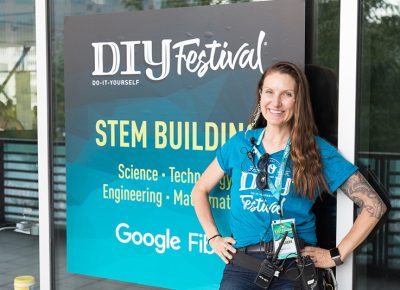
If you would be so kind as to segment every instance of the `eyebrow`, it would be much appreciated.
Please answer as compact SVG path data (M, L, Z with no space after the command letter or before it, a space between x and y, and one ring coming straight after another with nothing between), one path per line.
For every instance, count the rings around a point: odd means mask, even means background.
M285 89L281 91L288 92L295 92L295 90L293 89ZM272 88L268 87L262 87L262 90L269 89L274 90Z

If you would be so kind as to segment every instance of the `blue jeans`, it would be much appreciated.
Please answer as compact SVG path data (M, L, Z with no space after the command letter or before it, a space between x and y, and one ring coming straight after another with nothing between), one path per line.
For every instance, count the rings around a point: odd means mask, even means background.
M220 285L220 290L258 290L263 289L254 283L257 273L235 265L227 264L224 270L222 279ZM282 279L278 277L273 280L268 290L290 290L301 289L301 285L299 280L295 281ZM266 254L262 252L257 252L253 253L247 253L250 255L259 258L260 260L266 258ZM294 259L288 259L285 263L284 269L286 269L290 263L293 267L297 267L295 263L291 264Z

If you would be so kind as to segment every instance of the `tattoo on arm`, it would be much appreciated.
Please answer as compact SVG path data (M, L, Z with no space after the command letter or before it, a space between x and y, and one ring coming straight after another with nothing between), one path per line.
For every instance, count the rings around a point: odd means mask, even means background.
M340 187L343 192L358 206L363 210L369 213L371 217L376 217L374 218L380 219L386 210L386 206L385 205L377 193L365 179L361 173L357 171Z

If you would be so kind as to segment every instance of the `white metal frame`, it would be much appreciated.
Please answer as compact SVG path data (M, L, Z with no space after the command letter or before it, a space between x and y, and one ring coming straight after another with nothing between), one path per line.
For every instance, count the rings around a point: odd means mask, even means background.
M50 155L49 124L49 106L50 102L48 64L48 48L47 1L35 0L37 72L38 118L38 144L39 182L39 212L40 234L39 243L40 257L40 289L45 290L51 290L51 231L50 178L51 167L49 168ZM338 147L341 152L349 161L354 162L355 150L356 104L357 64L358 12L358 0L345 0L340 2L340 31L339 80L339 102ZM337 208L341 210L337 217L337 242L339 243L349 230L353 223L353 204L343 193L339 192L337 202ZM351 254L342 266L337 268L337 277L340 290L352 290L353 272L353 258Z
M338 126L338 149L348 161L355 162L355 143L356 121L357 65L357 52L358 48L357 44L358 36L358 0L344 0L340 2L340 41L339 64L339 103ZM349 199L339 189L337 199L337 244L343 239L350 229L353 223L354 208L353 202ZM353 289L353 255L350 255L342 266L338 267L336 272L340 290L349 290Z
M39 209L39 247L40 281L40 290L51 290L51 227L50 182L50 172L49 163L50 159L49 136L49 120L51 119L49 115L49 106L50 102L48 70L48 48L47 1L41 0L35 0L36 41L37 86L37 96L38 152L38 175Z

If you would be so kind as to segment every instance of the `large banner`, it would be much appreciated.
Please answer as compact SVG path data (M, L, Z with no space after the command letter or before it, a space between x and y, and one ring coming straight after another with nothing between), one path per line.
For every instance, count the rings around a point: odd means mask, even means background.
M255 103L257 82L264 68L278 60L289 60L302 65L304 60L304 0L281 0L264 2L87 16L65 18L65 87L67 166L67 268L69 272L174 289L213 289L218 287L224 264L213 252L196 217L191 200L191 189L220 146L239 130L247 129L247 121ZM210 203L219 228L224 235L229 235L229 219L231 178L224 177L210 196Z

